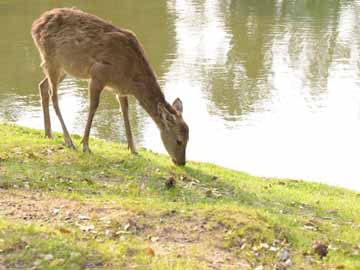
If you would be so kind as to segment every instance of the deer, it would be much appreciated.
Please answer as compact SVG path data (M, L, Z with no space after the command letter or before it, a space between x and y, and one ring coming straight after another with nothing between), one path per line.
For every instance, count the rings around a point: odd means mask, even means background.
M167 102L158 82L156 75L147 58L143 47L133 32L116 26L95 15L87 13L75 8L56 8L45 12L33 22L31 30L32 37L42 59L41 66L46 77L39 83L39 89L43 113L45 136L51 139L52 135L49 107L50 99L62 129L66 147L76 149L64 122L59 106L58 95L58 87L62 80L68 75L78 79L89 81L88 87L90 103L86 125L81 143L84 152L91 152L89 145L89 137L94 116L99 105L101 92L105 89L114 93L122 112L128 147L133 154L137 154L130 125L128 109L128 96L134 96L141 106L149 115L155 123L160 132L161 139L173 162L177 165L186 165L186 148L189 137L189 128L182 116L183 110L183 103L178 97L171 105Z

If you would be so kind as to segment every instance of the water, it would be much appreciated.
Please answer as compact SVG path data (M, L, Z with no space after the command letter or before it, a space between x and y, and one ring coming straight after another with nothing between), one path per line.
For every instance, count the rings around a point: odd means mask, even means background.
M360 59L360 0L265 0L261 1L245 0L162 0L154 1L110 0L88 2L80 1L61 1L61 6L75 6L103 17L120 26L133 30L144 45L149 59L157 74L168 101L180 97L184 104L184 117L190 126L190 140L188 146L188 159L206 161L258 175L313 180L360 190L360 167L358 163L360 152ZM3 37L0 41L0 120L10 121L36 128L42 128L42 113L36 84L44 77L39 67L40 59L29 34L32 21L45 10L57 6L56 1L0 1L0 23ZM60 103L67 126L71 132L82 134L88 109L87 83L68 78L60 86ZM94 121L92 135L109 140L125 141L124 129L117 102L110 93L104 93ZM134 99L131 99L131 120L137 143L159 152L165 152L155 125ZM56 115L52 112L53 129L61 131Z

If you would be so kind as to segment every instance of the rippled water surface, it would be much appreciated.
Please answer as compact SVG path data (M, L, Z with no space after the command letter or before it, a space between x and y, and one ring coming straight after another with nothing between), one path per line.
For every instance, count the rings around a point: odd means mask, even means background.
M184 116L190 127L190 140L188 146L188 159L212 162L258 175L308 179L360 190L360 27L360 0L336 0L167 0L150 1L146 0L109 0L105 1L61 1L61 6L74 6L103 17L117 25L133 30L145 47L149 59L157 74L168 101L180 96L184 104ZM0 43L0 120L10 121L31 127L42 128L42 115L37 86L43 75L39 66L40 60L29 33L32 21L44 11L56 6L57 1L0 1L0 23L3 27ZM60 86L60 104L67 125L71 132L82 134L88 108L87 83L68 78ZM116 100L110 93L104 93L93 124L92 135L109 140L125 140L121 117ZM165 152L155 125L133 98L131 104L131 119L137 143L160 152ZM60 131L60 126L52 110L53 129Z

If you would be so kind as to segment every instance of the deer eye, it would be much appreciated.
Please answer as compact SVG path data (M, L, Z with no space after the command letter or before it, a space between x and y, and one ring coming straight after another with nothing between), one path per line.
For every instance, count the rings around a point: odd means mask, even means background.
M180 145L178 146L182 145L182 141L177 139L176 141L177 145Z

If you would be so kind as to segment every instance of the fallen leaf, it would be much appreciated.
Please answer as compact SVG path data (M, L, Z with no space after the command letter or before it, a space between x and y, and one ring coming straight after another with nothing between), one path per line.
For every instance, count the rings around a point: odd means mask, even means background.
M76 258L82 255L80 254L82 253L76 252L71 252L70 254L70 258Z
M132 224L128 223L124 226L124 230L127 231L130 229L131 225Z
M304 225L304 229L313 231L317 231L317 229L314 224L309 223Z
M88 216L84 215L80 215L78 216L79 220L89 220L90 218Z
M5 161L10 158L6 155L0 155L0 161Z
M151 237L151 241L154 242L160 241L158 240L161 238L158 237Z
M149 247L146 249L146 254L149 256L155 256L155 252L153 248Z
M57 259L56 259L52 261L49 265L53 267L55 266L62 265L65 263L65 260L61 258Z
M93 231L95 228L95 226L91 224L89 225L80 225L79 227L81 231L88 232Z
M59 231L64 234L68 234L72 232L71 231L63 227L61 227L60 226Z
M131 234L131 232L122 230L118 231L117 232L116 230L115 235L127 234Z

